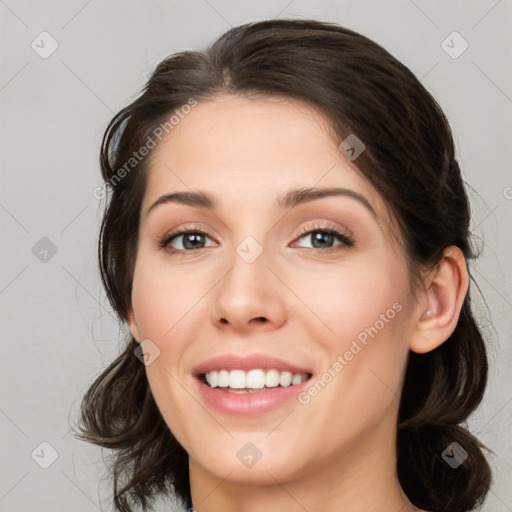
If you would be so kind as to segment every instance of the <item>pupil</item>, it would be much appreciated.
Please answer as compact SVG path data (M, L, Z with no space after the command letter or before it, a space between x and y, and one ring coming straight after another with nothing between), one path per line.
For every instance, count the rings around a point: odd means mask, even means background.
M195 244L197 243L201 243L201 238L203 235L196 233L191 233L193 234L188 234L184 239L184 247L186 248L193 249L197 248ZM190 240L194 240L191 245L189 244ZM189 245L188 247L186 246Z
M323 246L327 245L321 240L327 238L330 242L333 237L333 235L332 234L322 233L317 232L314 236L313 246L315 246L316 241L317 242L321 242L319 246Z

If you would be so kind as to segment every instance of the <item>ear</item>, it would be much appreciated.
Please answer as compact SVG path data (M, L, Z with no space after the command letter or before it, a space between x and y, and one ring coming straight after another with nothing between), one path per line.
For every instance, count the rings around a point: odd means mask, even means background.
M129 314L128 323L132 335L139 344L140 342L140 335L139 331L135 317L133 306L131 306L129 310Z
M436 268L428 278L426 282L426 288L421 298L418 302L419 306L417 310L418 318L408 346L415 353L425 353L435 349L447 340L456 328L463 302L468 290L469 280L465 258L459 247L450 246L445 249Z

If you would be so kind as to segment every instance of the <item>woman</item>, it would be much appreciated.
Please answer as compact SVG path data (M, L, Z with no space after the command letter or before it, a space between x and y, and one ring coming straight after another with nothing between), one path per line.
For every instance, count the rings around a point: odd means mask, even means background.
M123 352L93 383L82 403L81 438L113 450L114 503L117 510L147 509L158 494L176 495L186 507L200 511L300 511L469 511L484 500L492 478L479 441L460 425L482 400L487 378L487 358L482 336L471 311L467 260L473 258L469 230L470 212L448 122L436 102L410 71L376 43L338 25L309 20L273 20L244 25L228 31L204 52L177 53L158 65L140 97L116 115L106 130L101 155L102 173L109 196L100 234L99 254L102 280L114 309L131 331Z

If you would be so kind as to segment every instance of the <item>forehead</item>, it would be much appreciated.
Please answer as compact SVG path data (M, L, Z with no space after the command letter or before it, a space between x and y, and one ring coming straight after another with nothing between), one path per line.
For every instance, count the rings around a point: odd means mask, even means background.
M246 168L255 160L273 161L277 165L284 161L300 160L301 156L313 153L337 152L335 143L327 134L328 121L310 106L292 99L275 97L252 99L231 95L223 95L200 103L191 109L189 113L183 116L155 150L154 155L188 163L207 157L211 164L218 163L226 164L244 162Z
M260 206L272 203L290 189L300 187L344 187L364 195L382 220L389 218L388 208L381 196L348 159L340 152L329 121L317 109L296 100L285 98L252 99L236 96L220 96L196 105L177 123L154 151L151 157L144 208L152 203L159 195L177 190L206 190L218 197L220 202L229 201L231 206L245 207L253 201Z

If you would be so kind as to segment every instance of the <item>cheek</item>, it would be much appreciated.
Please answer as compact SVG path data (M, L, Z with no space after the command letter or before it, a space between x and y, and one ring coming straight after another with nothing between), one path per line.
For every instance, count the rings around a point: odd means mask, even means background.
M341 414L353 415L363 402L368 405L367 411L373 411L376 417L383 414L400 392L401 378L408 352L407 340L408 332L407 312L410 299L408 276L406 268L389 259L384 259L367 262L363 265L344 269L337 268L329 271L329 275L320 273L315 276L315 283L305 274L297 294L308 298L308 306L322 322L314 321L320 328L309 334L326 356L322 366L324 372L320 379L326 382L325 393L320 382L318 387L320 399L325 409L338 410ZM304 397L304 402L308 401L309 397Z
M378 331L391 331L390 326L397 323L395 318L400 317L398 309L404 309L409 293L409 289L406 268L390 259L375 257L357 261L346 260L344 265L325 266L312 273L310 268L300 269L293 277L293 290L303 303L300 308L306 307L312 315L307 315L309 325L318 325L317 335L322 334L326 345L340 349L359 335L362 342L369 335L365 329L376 325Z
M132 303L141 339L150 339L158 348L159 354L150 365L146 365L146 374L152 394L166 424L180 442L187 439L187 420L188 416L185 411L194 410L197 405L183 386L183 377L180 363L193 335L190 331L190 315L199 298L204 295L196 281L190 279L190 274L178 269L163 269L157 261L140 257L134 275L132 290Z
M179 268L172 269L168 268L161 268L158 262L147 264L140 258L140 266L135 269L132 291L132 303L141 337L152 339L158 344L164 343L173 336L176 340L175 333L198 302L205 293L205 285L201 279L193 279L191 274Z

